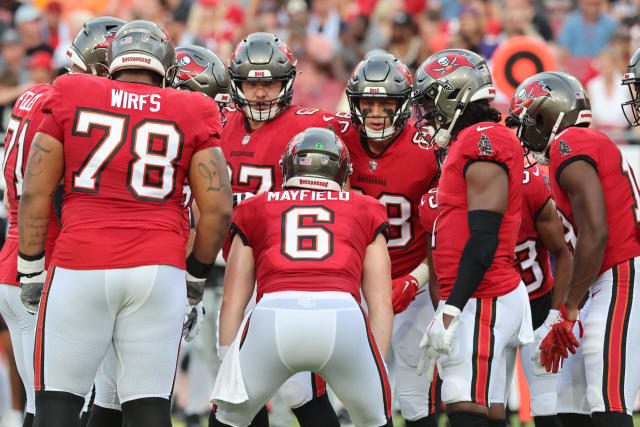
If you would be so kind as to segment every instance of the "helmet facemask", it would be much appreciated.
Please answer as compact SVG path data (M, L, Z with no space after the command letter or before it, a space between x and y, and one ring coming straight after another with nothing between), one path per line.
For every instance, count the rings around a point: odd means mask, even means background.
M621 105L622 110L625 117L630 126L633 127L640 125L640 79L636 78L631 74L627 73L621 84L627 86L631 97L630 100Z
M236 106L244 112L248 119L258 122L266 122L275 118L289 106L293 92L293 83L295 76L295 70L292 70L288 75L265 78L260 77L256 78L239 76L232 74L230 80L231 96ZM242 82L250 82L253 81L280 81L282 85L277 97L272 99L256 100L251 100L247 99L242 89ZM268 73L268 71L264 71L260 73ZM261 72L255 72L256 74Z
M455 110L451 121L446 112L442 110L441 105L446 102L450 102L458 97L460 93L460 89L455 89L445 80L439 80L434 81L427 89L422 92L415 95L412 101L413 113L415 120L415 127L424 139L436 144L442 148L447 147L450 141L452 131L459 117L464 111L468 102L471 92L471 85L461 90L465 91L460 100L455 106Z
M403 131L409 118L411 113L410 106L409 90L407 93L397 94L385 94L373 96L371 93L348 93L348 97L351 113L352 122L361 135L367 138L377 140L386 140L398 134ZM395 101L395 106L393 109L387 108L383 108L384 115L372 115L371 108L362 108L362 100L365 98L391 99ZM367 126L366 119L384 119L383 123L387 126L377 130Z

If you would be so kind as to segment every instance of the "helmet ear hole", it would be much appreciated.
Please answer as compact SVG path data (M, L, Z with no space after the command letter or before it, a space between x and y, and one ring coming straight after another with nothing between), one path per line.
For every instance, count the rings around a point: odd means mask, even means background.
M460 89L458 88L457 87L454 91L449 94L447 98L449 99L456 100L460 92Z

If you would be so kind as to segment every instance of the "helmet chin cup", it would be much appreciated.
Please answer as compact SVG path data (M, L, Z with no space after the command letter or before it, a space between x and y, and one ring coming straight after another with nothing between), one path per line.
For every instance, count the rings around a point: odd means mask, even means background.
M381 130L375 130L365 126L364 127L365 134L367 138L379 140L383 140L389 138L397 133L396 127L393 124L392 126L385 128Z
M539 165L546 166L549 164L549 159L546 154L546 149L545 152L534 152L532 151L531 153L534 159Z

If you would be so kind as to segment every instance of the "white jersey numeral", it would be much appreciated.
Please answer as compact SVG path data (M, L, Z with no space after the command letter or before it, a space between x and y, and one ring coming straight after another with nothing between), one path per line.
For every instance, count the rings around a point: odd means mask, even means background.
M259 185L255 194L258 194L275 190L274 189L274 168L270 166L262 166L245 164L241 164L238 173L238 184L246 185L250 185L252 180L259 179Z
M538 260L538 256L536 248L536 241L529 239L515 246L515 252L522 278L530 295L542 286L544 279L544 274Z
M128 120L127 116L116 115L93 111L85 110L80 110L76 117L73 134L77 136L85 136L89 137L93 133L94 129L100 129L104 131L104 135L96 145L89 156L83 163L81 167L78 171L72 173L72 189L78 191L97 193L99 187L100 175L108 163L113 157L124 142L125 131Z
M313 207L292 207L283 213L281 244L281 251L283 255L292 260L297 261L321 261L333 254L334 236L330 229L322 224L332 224L334 221L334 213L325 207L315 206ZM306 222L311 224L304 224L306 218Z
M7 162L12 150L17 149L14 171L14 178L13 183L15 190L16 198L20 198L22 194L24 155L25 136L30 123L29 119L22 122L22 120L15 116L11 116L8 123L5 141L5 153L2 166L3 174L6 167Z
M378 199L386 208L389 220L390 227L394 227L399 231L390 235L395 236L388 241L388 248L398 248L406 246L412 240L413 234L412 230L413 225L410 219L412 215L412 204L405 196L401 195L382 194Z
M175 123L144 120L134 126L132 131L131 148L132 159L128 165L126 186L135 198L146 201L163 201L169 198L175 190L176 170L175 163L182 151L183 135ZM105 133L78 170L72 173L72 189L76 191L98 193L101 174L125 142L129 118L123 115L100 111L79 109L74 126L73 135L90 137L95 129L101 130ZM155 149L154 142L158 143Z
M632 196L634 201L632 208L636 225L640 225L640 194L633 170L628 163L624 157L621 152L621 168L629 183L630 188L632 192Z

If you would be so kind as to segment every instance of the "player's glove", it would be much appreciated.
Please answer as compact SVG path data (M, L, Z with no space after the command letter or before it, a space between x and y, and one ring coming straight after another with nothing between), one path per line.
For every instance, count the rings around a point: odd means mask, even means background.
M250 192L241 192L239 193L233 193L232 198L233 202L233 206L234 208L243 201L256 195Z
M42 292L46 278L45 261L44 253L36 256L28 256L19 252L17 262L17 279L20 283L20 296L22 304L27 312L34 315L38 310Z
M423 354L419 362L417 371L420 376L425 371L428 377L432 379L435 367L441 354L449 355L451 351L451 343L455 332L459 324L461 311L457 307L450 305L444 305L443 309L438 310L422 338L418 348L423 349ZM444 313L454 317L448 328L445 328L443 319Z
M187 258L186 263L186 279L187 297L188 305L193 306L197 305L202 299L207 275L211 270L214 264L204 264L198 261L192 252Z
M575 348L579 347L579 343L573 332L574 325L578 321L579 329L579 337L582 338L584 332L582 324L579 317L573 321L566 318L566 313L564 305L563 305L555 321L551 325L551 329L542 341L539 347L541 352L540 357L540 363L544 366L547 371L557 372L561 365L563 360L567 358L568 354L567 350L573 354L577 353Z
M552 324L556 323L557 318L560 314L559 310L550 309L547 317L541 326L534 331L534 338L536 343L541 343L543 340L552 329ZM534 370L537 375L547 374L545 366L541 362L541 351L539 347L536 347L531 355L531 359L534 364ZM562 366L562 361L559 360L560 366L557 367L557 370L561 370Z
M403 312L415 298L418 290L419 285L417 279L409 274L407 275L392 281L392 302L394 315Z
M205 308L201 302L194 306L188 305L186 309L183 327L183 336L186 342L191 342L198 334L201 327L202 322L205 317Z

